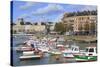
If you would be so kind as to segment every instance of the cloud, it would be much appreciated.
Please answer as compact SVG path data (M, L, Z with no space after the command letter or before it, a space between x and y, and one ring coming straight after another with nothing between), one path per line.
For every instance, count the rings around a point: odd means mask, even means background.
M47 14L47 13L59 11L60 12L64 10L64 9L61 5L55 4L48 4L46 7L37 9L35 12L32 12L33 15L36 15Z
M19 18L30 18L29 14L23 14L18 17Z
M93 10L97 10L97 6L85 6L84 9L83 7L81 11L87 10L91 10L89 11Z
M26 2L25 4L20 6L20 9L25 10L37 4L36 2Z

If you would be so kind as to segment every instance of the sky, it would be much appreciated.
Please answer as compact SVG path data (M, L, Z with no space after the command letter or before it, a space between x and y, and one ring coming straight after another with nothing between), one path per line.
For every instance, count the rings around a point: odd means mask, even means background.
M12 11L11 16L14 18L12 19L15 24L19 17L20 18L24 18L24 19L27 23L28 21L32 23L37 22L60 22L62 17L63 17L64 13L74 12L88 10L97 10L97 6L93 5L82 5L68 4L53 3L36 2L30 1L12 1L14 2L10 4L14 7L10 8L12 9L11 13Z

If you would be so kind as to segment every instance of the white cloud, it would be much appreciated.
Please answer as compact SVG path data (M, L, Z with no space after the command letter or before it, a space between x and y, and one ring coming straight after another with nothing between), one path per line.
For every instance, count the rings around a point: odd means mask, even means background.
M18 17L19 18L30 18L29 14L23 14Z
M58 11L63 11L64 9L61 5L53 4L48 4L46 7L37 9L35 12L32 12L33 15L44 14L51 12Z
M93 10L97 10L97 6L85 6L84 9L83 7L81 11L87 10L91 10L89 11Z
M26 2L25 4L20 6L20 9L25 10L37 4L36 2Z

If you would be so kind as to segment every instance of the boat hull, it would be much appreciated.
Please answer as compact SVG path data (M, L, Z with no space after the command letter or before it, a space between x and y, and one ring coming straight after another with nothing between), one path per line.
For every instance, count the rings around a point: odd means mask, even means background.
M73 54L68 53L64 53L63 56L65 58L74 58Z
M81 62L94 61L98 60L97 59L97 56L84 56L74 55L75 60Z
M36 49L32 48L29 48L25 47L27 48L22 49L24 48L17 48L16 51L19 52L28 51L32 51Z
M50 55L61 55L63 53L59 52L49 52Z
M36 59L41 59L42 56L38 55L34 55L36 56L20 56L19 59L21 60L25 60Z

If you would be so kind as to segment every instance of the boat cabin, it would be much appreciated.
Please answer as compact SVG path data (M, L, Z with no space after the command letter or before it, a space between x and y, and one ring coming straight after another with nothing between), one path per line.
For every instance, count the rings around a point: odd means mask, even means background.
M97 53L97 48L94 46L90 47L86 47L85 52L86 55L89 56L95 56Z
M79 47L79 46L74 45L72 46L71 47L72 53L79 53L80 52Z

